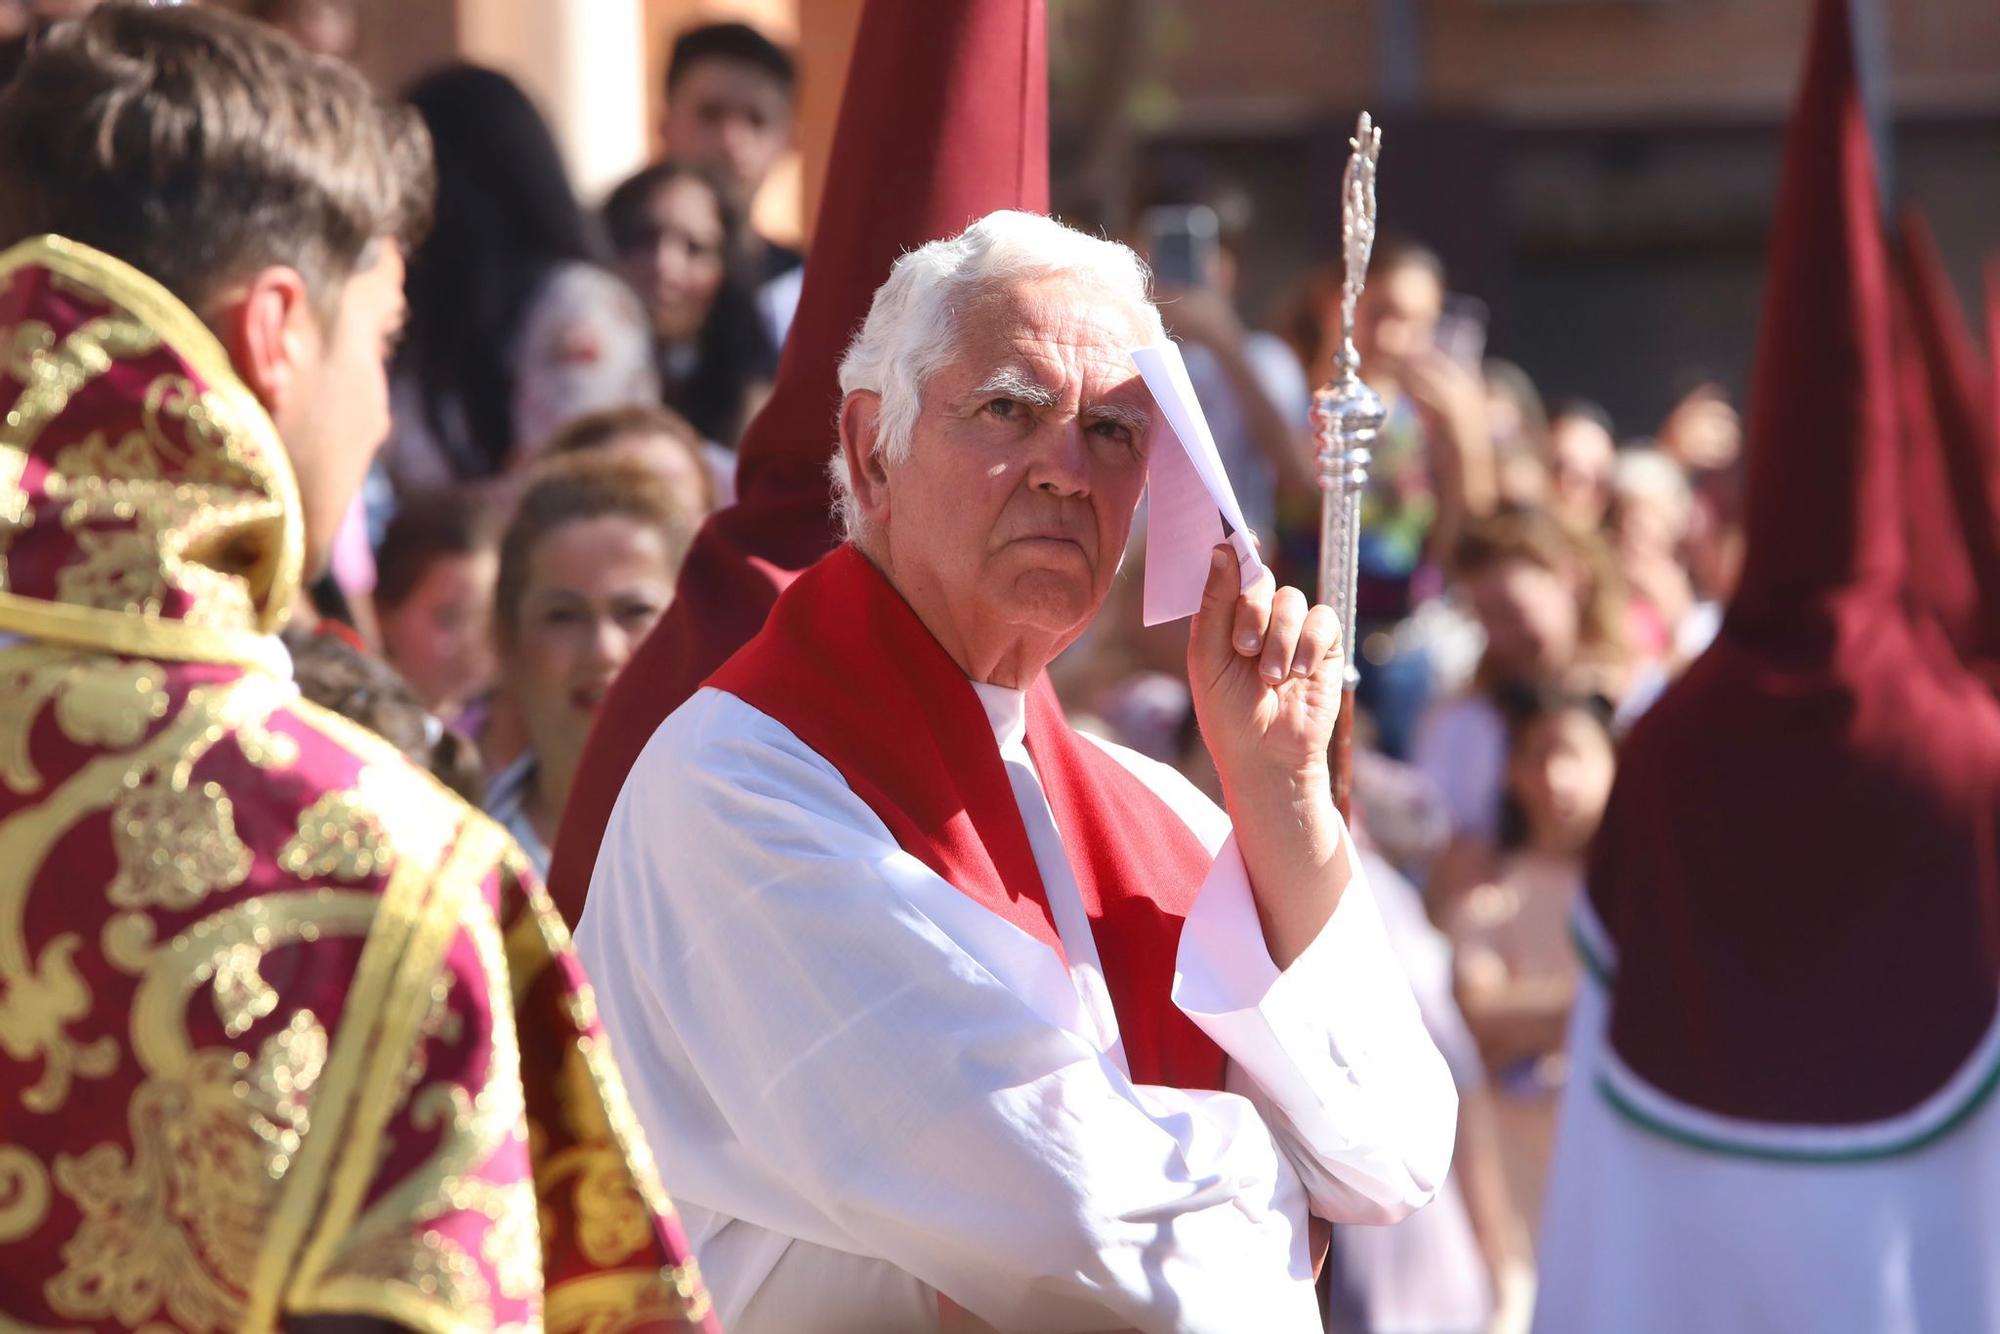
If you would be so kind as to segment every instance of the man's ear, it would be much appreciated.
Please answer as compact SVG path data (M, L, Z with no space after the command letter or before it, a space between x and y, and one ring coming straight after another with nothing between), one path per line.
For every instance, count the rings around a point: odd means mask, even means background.
M319 359L322 337L304 278L295 270L285 266L270 266L256 272L216 301L212 321L240 378L273 416L279 416L298 390L301 374Z
M840 442L852 489L865 518L877 522L887 514L888 502L886 466L881 456L880 395L872 391L857 390L846 395L842 402L839 417Z

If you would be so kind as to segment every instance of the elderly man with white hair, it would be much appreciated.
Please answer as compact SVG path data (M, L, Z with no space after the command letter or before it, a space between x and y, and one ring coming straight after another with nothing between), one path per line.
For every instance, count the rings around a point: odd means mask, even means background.
M1001 211L899 260L842 363L835 478L850 539L786 591L763 631L660 727L631 772L607 829L578 937L648 1130L727 1326L738 1333L942 1329L1316 1331L1309 1219L1386 1224L1429 1200L1449 1161L1456 1097L1395 962L1329 790L1326 752L1341 692L1335 618L1264 575L1243 589L1232 550L1218 546L1189 647L1190 689L1226 795L1226 814L1170 769L1068 729L1042 671L1090 622L1115 577L1154 449L1175 449L1129 353L1164 336L1132 252L1032 214Z

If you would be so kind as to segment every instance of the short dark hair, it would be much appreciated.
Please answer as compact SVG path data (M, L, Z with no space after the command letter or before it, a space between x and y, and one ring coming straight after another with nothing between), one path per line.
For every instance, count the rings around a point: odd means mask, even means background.
M796 84L796 65L791 55L755 28L740 22L723 22L693 26L682 31L673 42L666 73L666 92L671 97L689 69L699 62L712 59L727 60L749 65L766 74L781 86L788 97L793 94Z
M402 497L376 552L377 579L372 598L379 609L390 612L403 605L421 582L429 567L442 558L470 555L497 547L499 524L493 511L468 490L446 488Z
M307 53L281 35L241 17L196 7L144 7L112 3L39 39L0 104L0 248L41 233L56 233L108 253L148 274L199 313L224 285L269 264L299 270L323 315L376 239L393 237L411 246L427 228L435 182L428 137L414 114L385 102L349 65Z
M1373 279L1406 269L1414 268L1426 272L1441 285L1445 282L1445 266L1442 259L1434 249L1410 236L1385 231L1378 236L1372 250L1366 277Z

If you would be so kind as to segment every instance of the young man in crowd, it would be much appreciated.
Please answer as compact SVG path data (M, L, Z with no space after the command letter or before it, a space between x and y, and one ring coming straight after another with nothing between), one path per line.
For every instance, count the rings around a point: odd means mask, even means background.
M796 69L792 56L753 27L736 21L689 27L676 38L668 61L665 110L660 127L666 158L692 161L712 168L735 192L746 211L794 140ZM798 303L804 257L796 250L758 236L761 307L774 344L782 346Z
M412 115L381 105L358 74L253 24L210 10L109 5L40 37L0 107L0 550L0 1186L0 1325L262 1329L342 1320L352 1327L712 1328L708 1301L638 1132L566 933L513 842L373 734L301 701L279 635L304 579L318 571L388 422L384 361L403 317L403 253L424 228L434 184L429 143Z

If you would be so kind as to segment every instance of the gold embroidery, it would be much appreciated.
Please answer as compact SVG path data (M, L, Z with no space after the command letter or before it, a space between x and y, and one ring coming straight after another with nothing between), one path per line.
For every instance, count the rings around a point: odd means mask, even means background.
M120 795L112 819L112 833L120 870L108 889L109 902L124 909L157 906L178 910L193 908L212 892L241 884L251 868L252 856L235 831L232 803L217 782L206 782L198 790L175 782L178 772L162 781ZM184 758L178 770L192 763Z
M398 1077L391 1105L402 1106L422 1082L428 1070L430 1045L437 1040L453 1046L463 1038L463 1017L450 1006L454 980L449 973L441 972L432 980L424 1015L407 1061Z
M574 1145L549 1158L542 1171L542 1189L551 1191L568 1176L576 1178L571 1195L578 1250L593 1264L604 1267L621 1265L655 1240L654 1220L612 1133L584 1051L580 1048L570 1048L559 1073L559 1106Z
M611 1334L656 1323L698 1322L708 1317L713 1307L695 1261L659 1270L594 1275L554 1286L546 1299L546 1328L549 1334Z
M33 1154L17 1146L0 1145L0 1242L11 1242L35 1232L46 1216L50 1197L50 1183L46 1168Z
M340 1273L329 1278L317 1292L325 1310L362 1310L383 1315L411 1329L485 1330L494 1327L491 1290L474 1257L441 1231L430 1229L377 1236L352 1253Z
M8 353L23 387L12 403L0 439L0 548L33 517L21 483L34 442L90 379L115 364L168 348L181 365L148 384L138 433L92 436L65 446L45 484L52 498L67 498L93 515L152 530L151 575L140 570L135 549L98 544L84 553L84 570L58 589L86 594L82 605L6 592L4 550L0 550L0 625L34 637L137 655L270 666L276 657L267 639L289 615L303 559L303 526L295 479L268 416L235 374L226 353L196 317L154 281L115 259L59 237L39 237L0 254L0 283L25 267L41 267L55 283L114 310L87 322L58 343L47 327L17 327ZM182 588L191 599L180 620L107 609L156 605L166 587Z
M83 1221L61 1252L65 1267L43 1289L52 1310L68 1319L115 1319L129 1326L151 1318L163 1308L174 1323L197 1330L237 1328L264 1226L281 1181L310 1122L307 1098L325 1066L328 1038L315 1017L302 1008L287 1026L261 1044L257 1061L246 1071L226 1048L199 1051L183 1073L149 1079L133 1097L128 1113L133 1154L114 1144L101 1144L79 1156L60 1155L53 1168L56 1185L78 1206Z
M118 360L148 354L160 346L160 335L128 315L100 316L81 325L55 346L46 325L28 330L25 338L17 336L9 370L25 386L5 418L4 445L25 453L30 450L43 427L66 408L73 395Z
M0 692L8 702L0 712L0 772L13 790L24 793L38 788L43 781L29 754L29 735L50 698L54 698L56 722L66 739L95 748L124 749L136 744L153 723L164 717L169 707L165 673L157 664L34 645L17 647L0 655Z
M40 787L42 780L29 754L30 734L48 700L63 689L66 673L74 658L72 654L33 647L12 649L0 658L0 690L4 690L8 703L0 712L0 773L13 791L24 794Z
M242 718L266 715L283 693L275 681L248 676L226 686L192 690L180 715L136 752L99 756L68 778L44 800L0 823L0 1045L17 1060L44 1059L42 1078L22 1095L25 1104L43 1113L56 1111L68 1097L73 1076L102 1078L116 1067L117 1043L107 1036L79 1046L66 1031L89 1013L91 996L70 961L80 941L73 935L57 936L32 956L22 928L28 896L50 848L77 820L133 791L133 786L162 769L179 770Z
M292 1308L303 1311L326 1309L334 1291L354 1276L354 1258L449 1212L449 1198L521 1128L525 1120L518 1042L505 979L505 955L496 918L484 899L483 884L508 843L505 833L483 817L467 816L458 842L436 874L434 891L390 989L380 1043L319 1226L300 1260ZM486 986L491 1050L483 1085L474 1091L447 1081L424 1086L407 1104L407 1123L417 1131L443 1130L439 1146L430 1158L403 1177L349 1227L375 1169L377 1149L398 1111L396 1075L412 1050L423 1015L420 998L428 994L449 945L462 929L473 945Z
M379 818L359 792L327 792L299 815L295 834L279 852L278 865L289 874L302 878L366 879L386 869L391 852Z
M318 1131L302 1145L290 1175L290 1188L277 1205L257 1267L246 1311L246 1326L260 1329L276 1322L287 1282L301 1277L300 1248L313 1221L321 1217L325 1184L336 1165L355 1109L362 1072L379 1039L379 1019L388 998L389 983L414 928L435 867L406 860L397 865L383 894L343 893L340 900L366 904L370 914L365 943L344 1003L339 1030L315 1099L314 1121ZM372 1173L373 1163L342 1168ZM323 912L316 919L323 934L328 928ZM301 1283L291 1290L295 1298L304 1290Z
M16 1061L26 1061L41 1053L45 1061L41 1079L20 1094L21 1104L36 1113L54 1113L67 1100L73 1077L105 1078L117 1067L118 1045L108 1034L84 1045L75 1044L65 1035L67 1026L84 1017L90 1006L90 993L71 961L82 941L75 933L65 933L47 942L33 968L10 976L4 998L0 998L0 1044Z
M448 1183L441 1196L450 1209L478 1213L488 1221L481 1240L481 1254L496 1276L499 1293L509 1300L530 1300L541 1294L543 1253L540 1242L539 1211L533 1182L526 1179L497 1182L467 1176Z
M63 675L56 701L56 719L65 737L81 745L123 750L137 743L149 727L167 714L169 703L164 670L155 663L78 655Z

